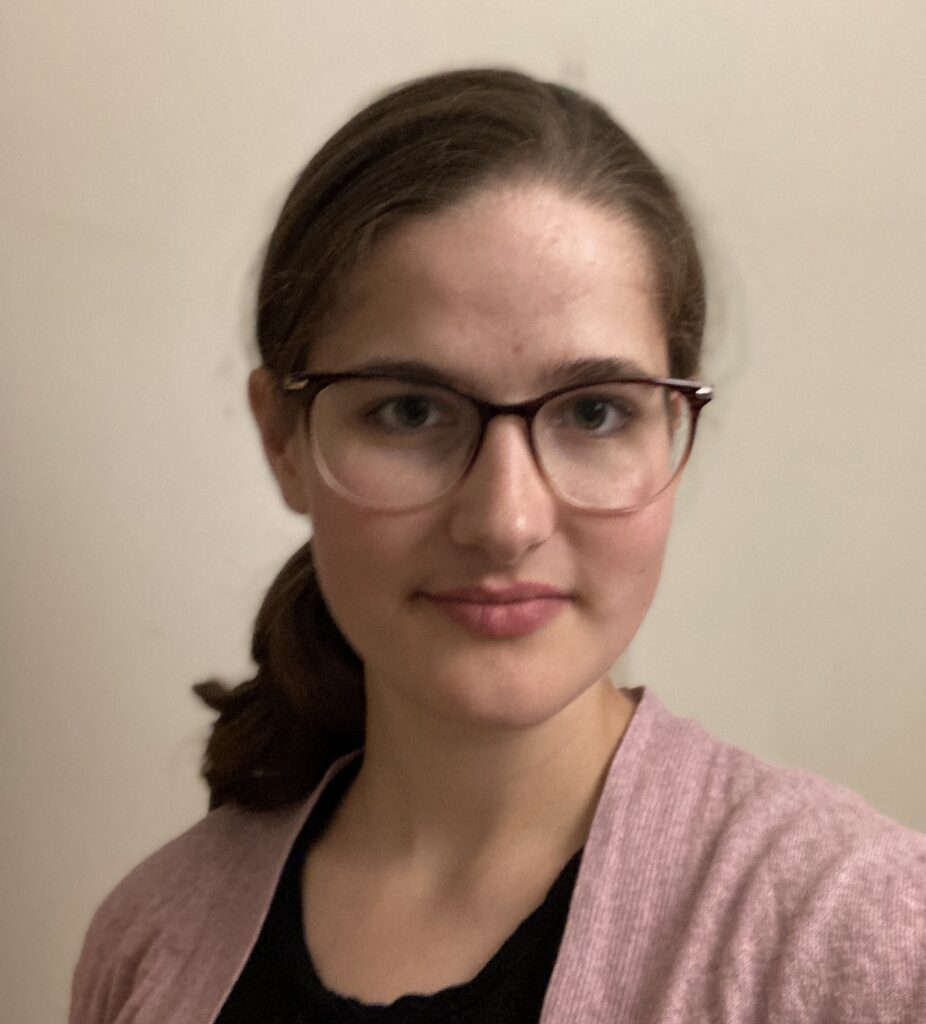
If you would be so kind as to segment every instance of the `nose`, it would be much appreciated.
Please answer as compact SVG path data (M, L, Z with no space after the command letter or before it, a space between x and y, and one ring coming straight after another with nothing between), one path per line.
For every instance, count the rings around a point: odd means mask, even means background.
M545 541L555 529L557 505L556 499L542 475L531 451L525 423L516 417L499 415L489 423L476 459L454 492L450 523L451 540L464 547L481 549L496 566L516 565L527 552Z

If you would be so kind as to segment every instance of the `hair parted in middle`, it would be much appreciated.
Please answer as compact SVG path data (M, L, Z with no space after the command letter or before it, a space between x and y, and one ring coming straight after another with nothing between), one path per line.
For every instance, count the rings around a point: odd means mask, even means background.
M401 85L360 111L327 141L298 176L269 240L259 286L256 327L262 365L276 378L305 369L314 343L337 314L353 275L386 232L409 219L446 210L485 189L523 182L546 184L634 224L645 242L651 261L672 377L689 378L698 370L705 318L705 293L702 267L691 226L670 183L650 158L600 105L571 89L509 70L473 69L440 73ZM268 809L306 796L337 757L363 744L365 707L361 663L331 618L318 584L308 542L292 556L272 585L258 614L252 648L257 675L230 691L214 680L194 687L202 699L219 713L208 744L203 769L214 806L227 801Z

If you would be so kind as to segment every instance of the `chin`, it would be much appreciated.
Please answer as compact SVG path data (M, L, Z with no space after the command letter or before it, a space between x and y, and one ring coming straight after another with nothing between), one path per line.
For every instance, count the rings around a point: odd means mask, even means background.
M510 658L497 654L483 659L466 659L470 664L447 664L446 659L440 669L424 676L435 681L424 696L430 712L444 720L492 731L512 732L534 728L554 719L606 675L608 668L591 667L577 678L575 661L570 664L549 664L525 665L523 656Z

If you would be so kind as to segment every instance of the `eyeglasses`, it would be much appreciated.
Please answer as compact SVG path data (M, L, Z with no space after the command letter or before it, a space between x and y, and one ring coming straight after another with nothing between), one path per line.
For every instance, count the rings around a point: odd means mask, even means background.
M477 458L489 423L498 416L517 416L525 421L530 449L541 474L556 495L571 506L592 511L628 512L646 505L665 491L681 471L691 452L699 413L713 397L713 388L697 382L658 377L610 380L561 387L524 403L498 405L431 380L381 372L301 373L286 374L279 382L283 390L307 405L311 447L319 472L331 487L352 501L379 510L409 510L429 504L446 494L464 477Z

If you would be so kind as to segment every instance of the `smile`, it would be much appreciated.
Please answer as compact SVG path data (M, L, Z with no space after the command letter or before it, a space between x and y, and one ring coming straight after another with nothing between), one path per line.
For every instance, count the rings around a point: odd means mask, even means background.
M540 630L558 616L570 600L567 594L545 585L525 584L496 590L468 588L436 593L423 593L423 598L443 616L475 635L493 639L501 639L525 636Z

